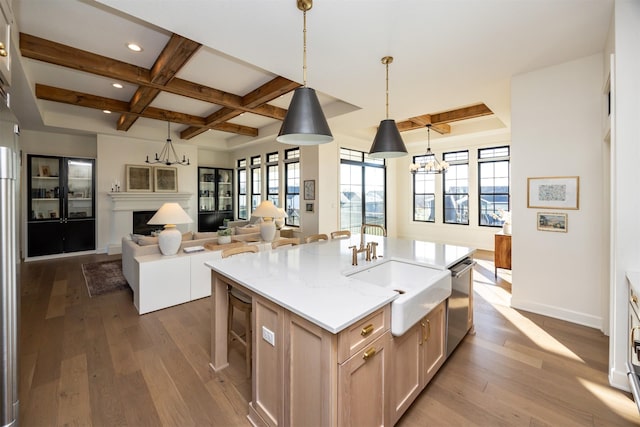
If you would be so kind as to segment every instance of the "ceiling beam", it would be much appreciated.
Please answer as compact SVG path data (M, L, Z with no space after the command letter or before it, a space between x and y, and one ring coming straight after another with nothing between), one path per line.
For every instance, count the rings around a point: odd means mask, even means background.
M299 84L285 78L278 76L243 97L245 108L254 107L258 105L272 100L300 86ZM245 113L241 110L223 107L206 118L207 127L213 126L219 123L225 122ZM208 128L198 127L189 127L181 132L181 139L190 139L206 131Z
M157 89L178 95L190 98L279 120L284 120L286 109L281 108L266 104L250 108L244 106L243 97L220 90L177 78L174 78L165 85L153 83L150 70L120 61L23 33L20 33L20 46L21 54L25 57L77 70L107 77L138 85Z
M448 123L480 117L493 114L493 112L483 103L471 106L433 114L427 114L414 117L398 123L398 128L400 132L418 129L423 127L430 122L434 130L440 133L450 133L450 126L447 131Z
M118 113L122 113L135 114L139 117L190 125L191 126L206 126L206 119L201 117L178 112L151 107L147 107L143 113L133 113L129 111L129 103L127 102L69 90L40 84L36 84L36 97L40 99L102 110L107 110ZM258 129L230 123L221 123L211 127L216 130L254 137L258 135Z
M156 60L150 71L150 78L152 83L162 85L166 85L189 60L198 49L202 46L201 44L180 36L173 33L170 39ZM143 86L138 87L130 102L130 111L134 113L140 113L144 111L158 95L161 91L159 89ZM131 114L122 114L118 120L117 129L123 131L128 131L138 118L138 116Z

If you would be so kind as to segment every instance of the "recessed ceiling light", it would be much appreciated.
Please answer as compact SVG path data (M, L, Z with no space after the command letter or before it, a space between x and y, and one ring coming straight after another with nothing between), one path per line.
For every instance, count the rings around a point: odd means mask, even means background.
M114 83L111 85L115 88L116 88L120 89L123 88L123 85L119 83Z
M129 49L135 52L139 52L143 50L140 46L134 43L129 43L127 46Z
M107 114L111 114L111 111L109 110L103 110L103 113Z

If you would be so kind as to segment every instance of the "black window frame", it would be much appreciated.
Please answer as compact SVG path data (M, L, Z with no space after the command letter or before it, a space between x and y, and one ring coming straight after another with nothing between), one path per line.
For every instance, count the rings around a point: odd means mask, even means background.
M285 225L293 227L300 227L300 213L301 209L300 196L301 170L300 159L301 154L299 147L288 149L284 151L284 167L285 179L284 187L285 191L284 200L284 207L288 215L285 219ZM289 182L290 166L292 166L297 164L297 193L295 190L295 185L290 187ZM288 203L290 198L295 199L297 196L298 206L298 211L296 216L295 207L296 206L290 207Z
M247 163L246 159L238 159L237 162L237 192L238 208L237 217L238 219L247 220L249 219L250 214L248 210L247 197L247 168ZM242 206L244 206L246 211L244 217L242 214ZM241 202L244 198L244 204ZM242 184L244 181L244 189Z
M463 225L468 226L470 218L469 217L469 173L470 169L469 162L469 150L456 150L458 151L445 152L443 155L443 160L449 163L449 168L443 172L442 187L442 199L443 205L442 209L443 215L443 224ZM467 166L467 173L466 192L462 192L458 191L454 192L447 192L446 187L448 182L447 175L456 171L458 166ZM466 212L466 223L463 217L454 221L448 220L447 211L452 209L448 205L448 197L458 198L461 196L466 196L466 201L467 205ZM462 160L457 158L460 153L466 153L466 159ZM459 179L453 178L457 181Z
M504 221L500 220L491 214L498 216L499 212L495 207L495 197L506 197L507 201L507 211L510 211L510 191L511 187L510 164L510 145L500 145L502 146L479 148L478 152L478 225L482 227L502 227ZM504 163L507 162L507 188L506 192L496 192L494 184L494 192L483 192L482 164L487 164ZM484 212L483 205L484 195L491 196L494 200L494 207L493 212ZM496 151L506 149L506 154L500 155ZM483 156L483 153L489 153L493 151L493 156ZM485 218L489 219L490 224L483 223ZM495 180L495 173L492 178Z

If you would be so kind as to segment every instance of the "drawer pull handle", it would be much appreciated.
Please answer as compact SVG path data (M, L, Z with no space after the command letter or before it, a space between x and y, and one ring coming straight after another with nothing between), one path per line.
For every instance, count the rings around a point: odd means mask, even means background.
M426 341L425 330L426 325L425 324L422 320L420 323L422 331L421 335L421 339L419 343L419 345L424 345L422 344Z
M636 303L638 302L638 299L636 295L632 295L631 300L631 302Z
M368 324L368 325L362 328L361 332L361 336L365 337L374 331L374 327L372 324Z
M364 360L367 360L374 356L376 354L376 350L375 347L372 347L370 348L364 352L363 357Z
M430 338L431 334L431 329L430 320L427 320L427 336L426 340L427 342Z

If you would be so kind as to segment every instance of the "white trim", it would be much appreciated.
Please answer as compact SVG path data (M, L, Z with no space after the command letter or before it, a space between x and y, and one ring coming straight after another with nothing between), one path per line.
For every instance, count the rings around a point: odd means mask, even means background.
M593 328L601 331L603 320L601 317L595 316L588 314L565 309L566 308L537 303L525 300L519 301L512 296L511 303L511 307L515 309L522 310L551 317L562 320Z

